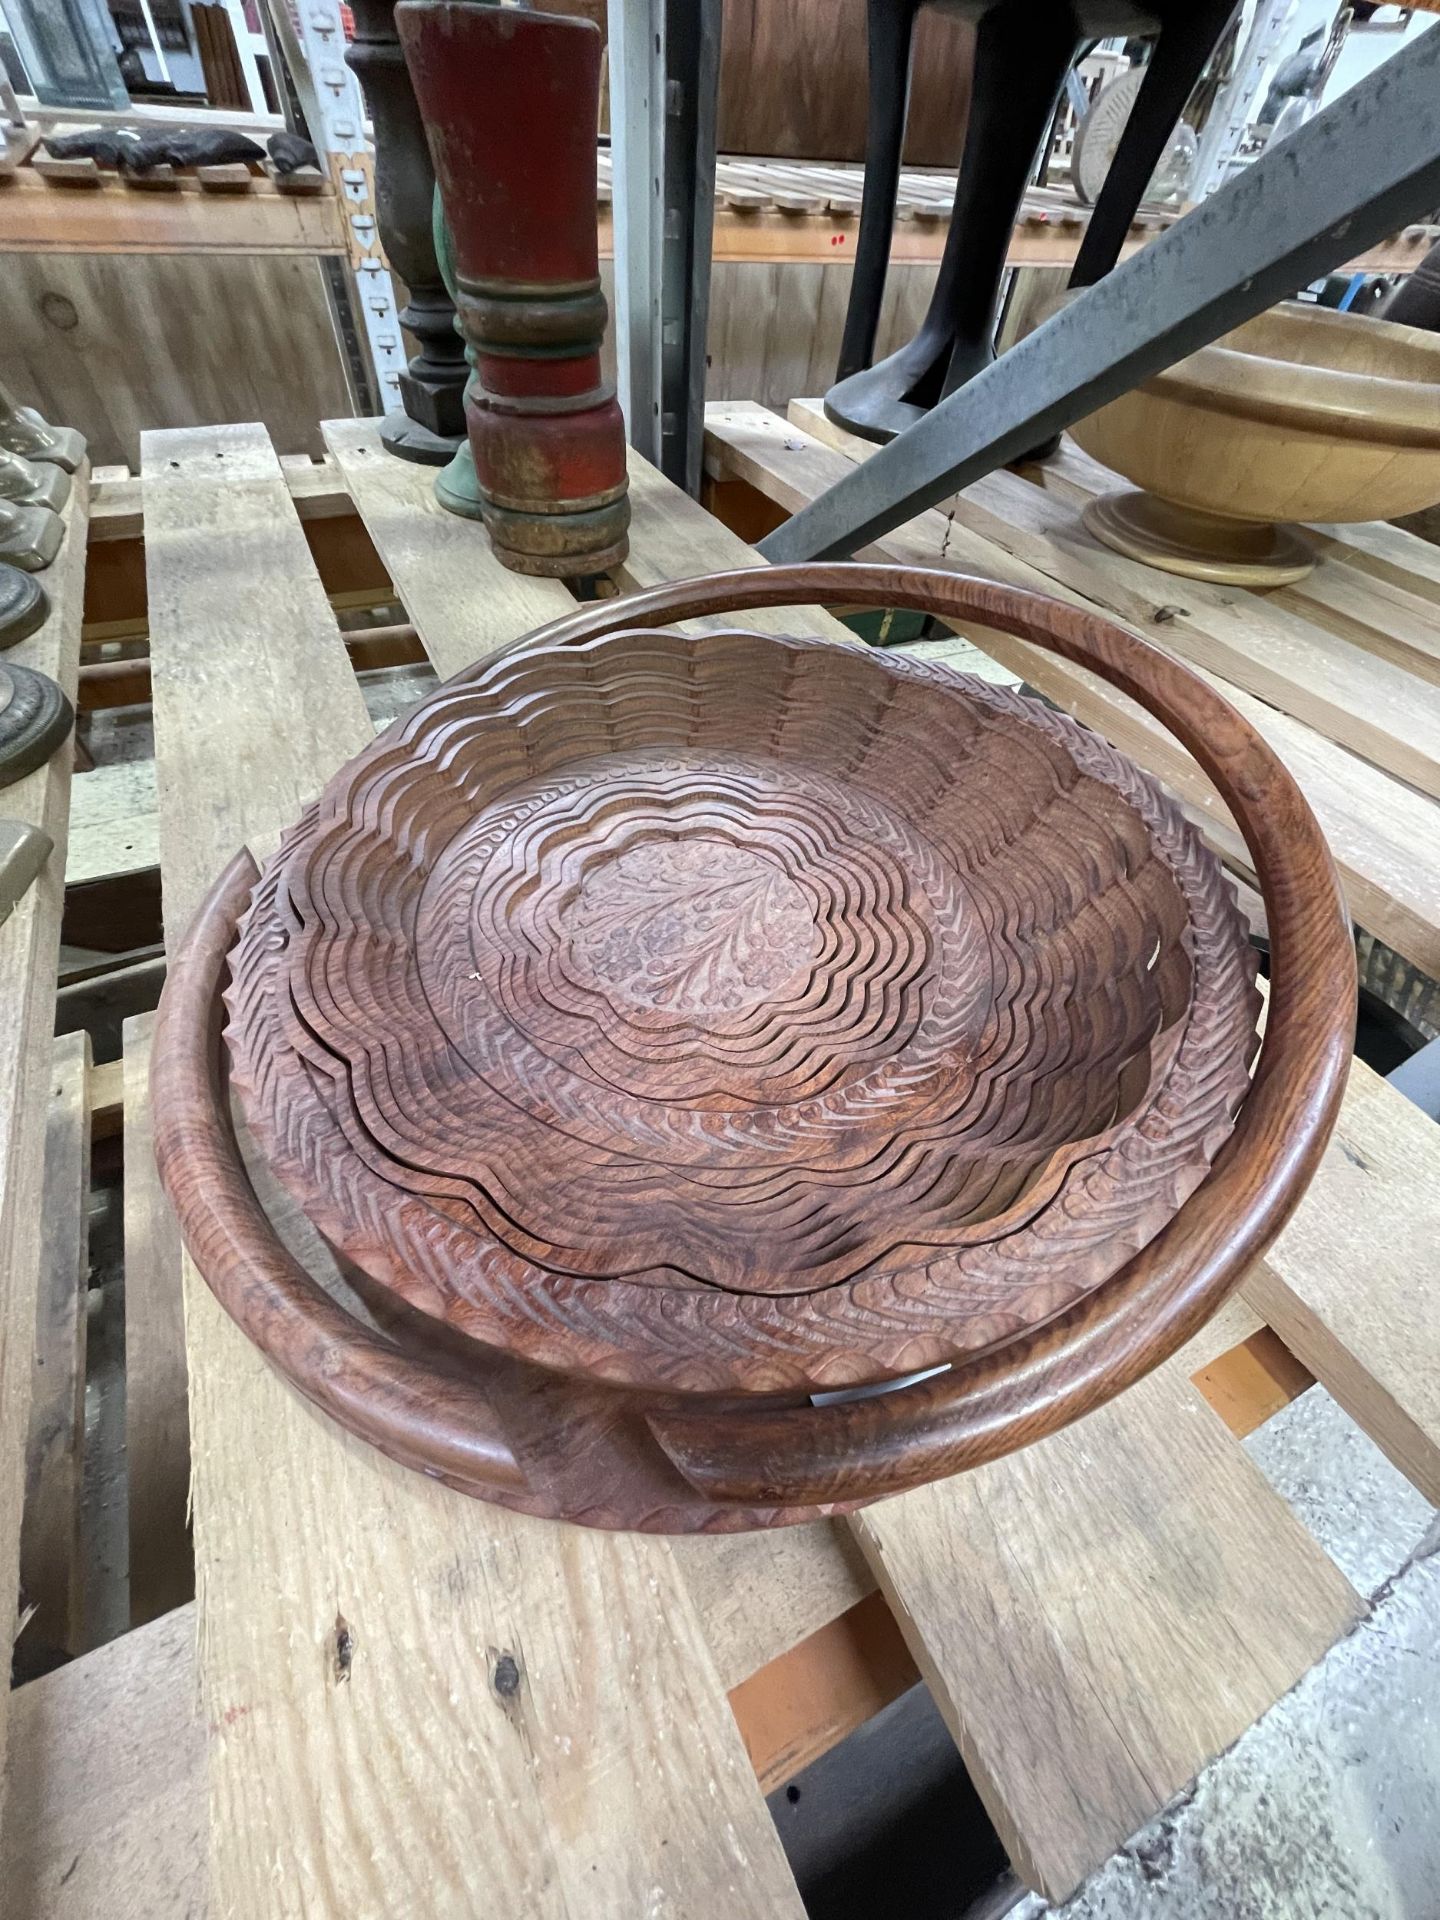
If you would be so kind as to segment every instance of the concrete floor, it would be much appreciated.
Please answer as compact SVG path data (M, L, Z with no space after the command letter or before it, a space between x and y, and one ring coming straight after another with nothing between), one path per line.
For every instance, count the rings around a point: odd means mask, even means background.
M1254 1459L1372 1606L1354 1631L1060 1909L1020 1890L1005 1871L1004 1856L925 1688L918 1686L774 1796L770 1805L812 1920L868 1920L892 1912L916 1920L1034 1920L1053 1913L1067 1920L1440 1920L1440 1531L1436 1513L1322 1389L1314 1386L1245 1442Z

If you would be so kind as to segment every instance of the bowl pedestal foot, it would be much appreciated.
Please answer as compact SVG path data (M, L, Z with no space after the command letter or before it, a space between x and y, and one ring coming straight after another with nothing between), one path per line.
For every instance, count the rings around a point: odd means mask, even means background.
M1183 577L1254 588L1276 587L1303 579L1315 567L1317 555L1309 542L1293 527L1244 520L1175 505L1151 493L1128 491L1095 498L1083 510L1084 525L1104 544L1130 557Z

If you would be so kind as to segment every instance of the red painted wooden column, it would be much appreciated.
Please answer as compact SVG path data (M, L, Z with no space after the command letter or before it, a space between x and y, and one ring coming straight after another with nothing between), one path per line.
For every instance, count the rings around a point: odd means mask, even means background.
M625 557L629 516L623 419L611 384L601 374L600 349L608 314L599 279L596 195L596 140L602 36L591 22L459 0L402 0L395 17L428 137L454 250L459 319L478 374L465 407L486 526L498 557L517 572L572 577L602 571Z

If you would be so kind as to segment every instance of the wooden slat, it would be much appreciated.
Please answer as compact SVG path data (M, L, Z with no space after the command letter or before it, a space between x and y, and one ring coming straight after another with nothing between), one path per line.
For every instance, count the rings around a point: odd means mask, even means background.
M68 747L4 792L4 815L40 826L58 849L0 930L0 1620L13 1615L18 1587L19 1547L40 1261L44 1150L72 753ZM73 698L77 681L89 475L81 469L65 511L66 533L59 555L43 577L52 608L44 625L6 657L51 674ZM3 1758L8 1714L8 1690L0 1687L0 1762Z
M383 450L375 420L327 422L323 430L333 459L438 673L445 679L512 640L574 610L575 602L561 582L518 575L499 565L482 525L444 510L433 495L436 469L397 459Z
M160 1186L154 1159L148 1070L153 1013L126 1020L123 1031L126 1438L129 1515L131 1621L137 1627L185 1602L194 1592L194 1565L188 1525L190 1458L181 1245L177 1223Z
M697 1606L722 1684L732 1690L874 1591L874 1576L842 1523L826 1521L764 1533L709 1537L677 1537L670 1543Z
M1430 1501L1440 1505L1440 1126L1358 1060L1354 1063L1336 1133L1304 1203L1271 1252L1246 1279L1246 1295L1290 1347Z
M713 572L766 565L761 555L713 518L702 506L632 450L629 455L632 519L629 557L616 571L616 578L625 588L638 589ZM749 630L782 634L801 632L847 645L856 645L856 636L822 608L755 609L742 615L743 623ZM735 624L731 616L716 616L698 624L722 627Z
M312 461L308 456L282 455L281 470L299 518L306 521L354 515L355 504L333 460ZM89 543L141 539L143 532L143 498L141 478L125 469L109 470L110 477L98 479L93 490Z
M1103 547L1083 525L1073 504L1013 473L997 472L974 484L938 510L962 529L1121 619L1191 665L1221 676L1431 795L1440 794L1440 690L1359 644L1360 632L1349 638L1318 628L1262 595L1168 575ZM801 403L794 412L823 439L834 435L834 428Z
M1356 641L1371 653L1433 684L1440 684L1440 632L1435 601L1422 592L1403 587L1364 568L1348 564L1348 550L1336 543L1331 550L1335 557L1326 559L1308 578L1275 594L1275 600L1343 639Z
M1355 1594L1213 1414L1173 1367L1163 1369L1084 1421L1016 1455L868 1510L852 1522L1018 1874L1058 1902L1306 1671L1359 1615Z
M44 1147L41 1274L37 1302L33 1383L26 1460L25 1507L21 1540L21 1584L27 1606L35 1610L25 1629L29 1643L53 1652L79 1654L84 1646L84 1587L79 1543L85 1431L84 1404L89 1259L88 1204L91 1141L89 1109L90 1037L80 1030L54 1041Z
M16 1789L0 1839L0 1881L28 1920L91 1920L99 1907L116 1920L194 1920L207 1909L204 1740L196 1695L193 1603L29 1686L16 1697L11 1757ZM845 1545L827 1564L849 1575L826 1590L825 1623L812 1631L813 1582L828 1562L796 1546L820 1528L789 1529L777 1535L676 1540L720 1670L762 1785L778 1785L914 1679L915 1670L889 1615L855 1604L875 1592L873 1574L847 1532L825 1522ZM1253 1333L1261 1322L1234 1299L1183 1352L1187 1365ZM788 1625L772 1632L768 1611L777 1602L789 1606ZM789 1647L783 1675L755 1669Z
M1278 752L1304 790L1331 845L1354 918L1425 972L1440 973L1440 805L1363 762L1306 726L1225 682L1215 683ZM1209 782L1171 735L1134 703L1097 677L1009 636L970 625L966 634L1039 690L1149 766L1205 817L1208 833L1229 857L1244 851L1237 832ZM844 475L849 458L820 443L798 417L787 424L756 406L742 405L709 408L715 460L791 510ZM903 525L870 550L877 556L920 566L951 565L1088 605L1083 596L1021 562L935 509Z
M1306 1670L1353 1617L1354 1595L1196 1396L1177 1359L1162 1378L1046 1444L1044 1478L1055 1535L984 1526L984 1500L1024 1507L1036 1450L872 1509L848 1522L897 1612L916 1660L949 1713L976 1782L1018 1865L1047 1894L1062 1896ZM708 529L676 499L677 540L691 570L747 565L750 550L713 524ZM1109 1577L1096 1579L1097 1539L1121 1580L1146 1597L1147 1610L1109 1609ZM1154 1497L1172 1508L1162 1523L1144 1498L1147 1463L1163 1431L1168 1457ZM1044 1767L1031 1749L1032 1736L1009 1737L1027 1721L1051 1728ZM1210 1660L1240 1668L1207 1693ZM1243 1522L1229 1530L1219 1518L1237 1497L1247 1508ZM1111 1697L1117 1669L1129 1674L1118 1712ZM1151 1712L1126 1710L1153 1692L1163 1704ZM665 483L655 476L645 494L658 507ZM1192 1575L1201 1564L1211 1567L1210 1585L1199 1588ZM652 566L642 538L631 569ZM1128 1504L1116 1504L1111 1488L1130 1489ZM781 622L793 631L799 617L784 609ZM970 1685L977 1668L994 1680Z
M574 602L562 584L515 575L497 564L481 527L441 510L433 499L433 471L390 458L380 450L375 421L328 423L324 431L338 469L353 489L356 504L438 671L447 676L520 633L573 609ZM874 1587L867 1569L841 1529L826 1523L787 1531L775 1540L753 1537L676 1542L677 1552L722 1681L728 1689L833 1618ZM632 544L621 578L629 586L672 578L700 542L723 543L732 565L763 563L638 456L631 454ZM849 631L830 621L835 635L850 642Z
M189 1605L29 1684L13 1697L7 1812L0 1833L0 1876L6 1912L36 1920L200 1920L206 1911L205 1735L194 1688L195 1610ZM255 1913L281 1911L277 1901Z
M736 1915L799 1914L798 1899L724 1699L689 1596L664 1542L521 1520L402 1470L308 1411L228 1322L186 1263L202 1709L224 1731L210 1757L212 1895L220 1911L267 1912L282 1885L315 1914L435 1912L537 1916L721 1908ZM144 470L167 937L174 939L209 879L240 837L267 838L371 732L273 453L258 429L147 435ZM503 1696L491 1679L501 1655L512 1654L521 1684ZM477 1870L476 1832L490 1835Z

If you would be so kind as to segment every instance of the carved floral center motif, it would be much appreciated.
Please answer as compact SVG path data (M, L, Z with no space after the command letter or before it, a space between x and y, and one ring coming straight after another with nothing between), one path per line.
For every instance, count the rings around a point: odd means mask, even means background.
M802 987L817 944L814 913L803 892L774 862L757 853L722 840L700 836L646 842L591 868L562 915L573 972L629 1006L692 1017L739 1012Z

